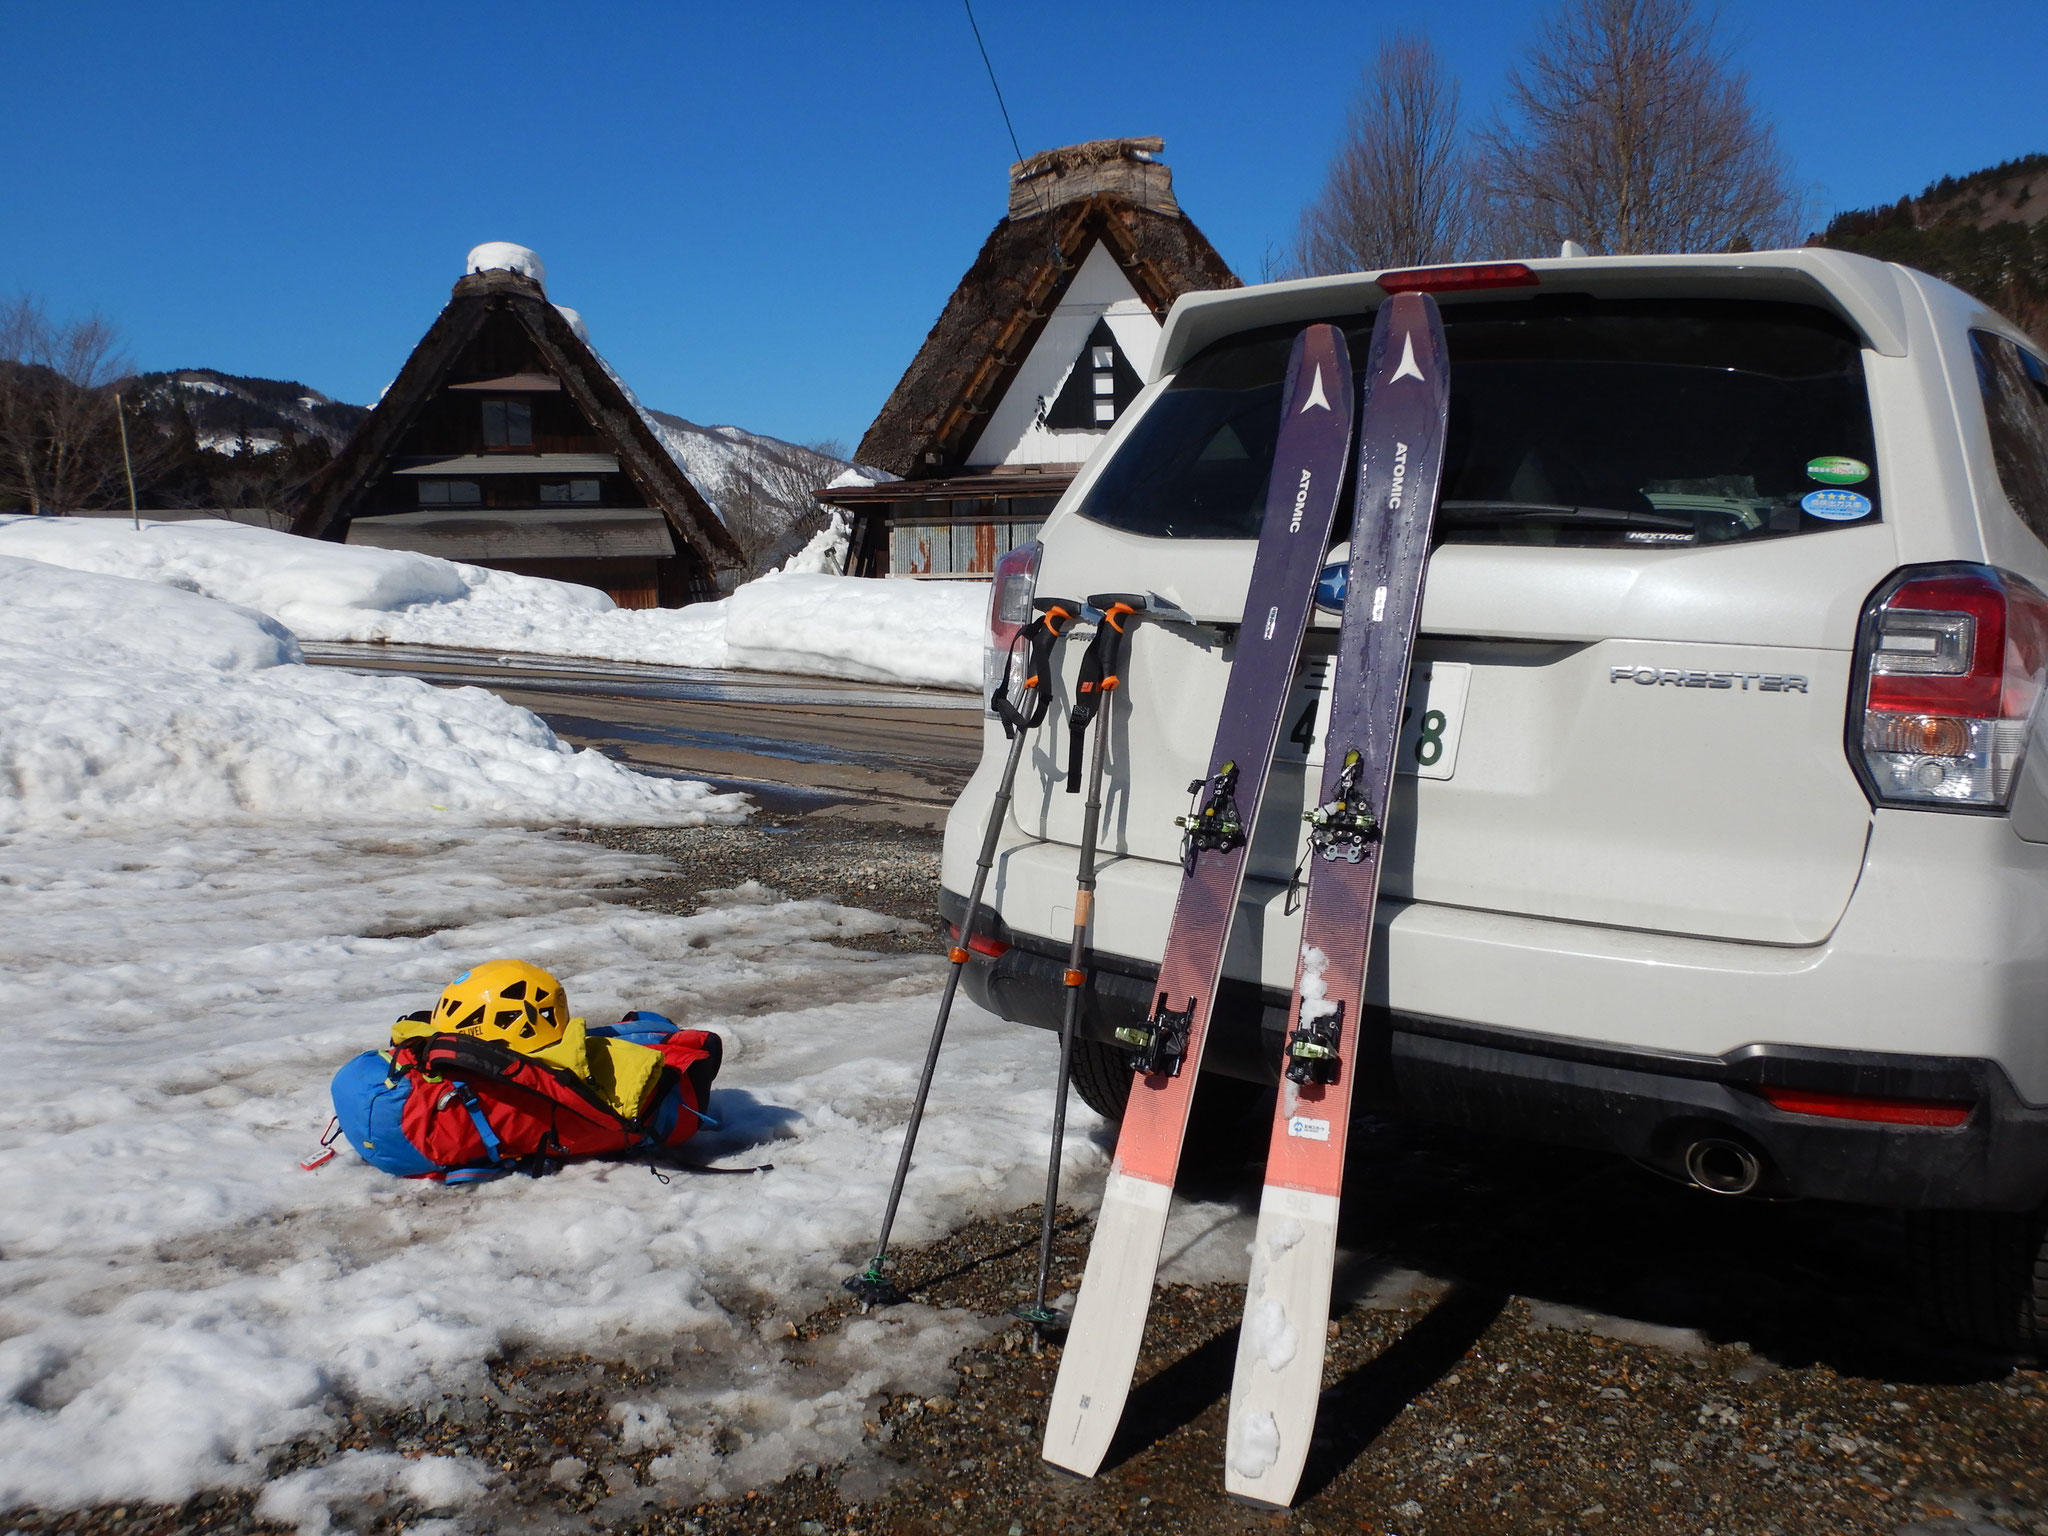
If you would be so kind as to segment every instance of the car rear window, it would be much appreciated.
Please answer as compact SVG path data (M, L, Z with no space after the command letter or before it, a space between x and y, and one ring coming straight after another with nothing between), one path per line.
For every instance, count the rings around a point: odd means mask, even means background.
M1714 543L1817 532L1881 518L1871 421L1858 338L1838 317L1805 305L1746 301L1600 300L1575 294L1503 303L1445 304L1442 309L1452 365L1451 406L1438 534L1439 542L1630 547ZM1128 531L1160 537L1256 537L1278 424L1281 378L1297 325L1238 334L1205 350L1183 367L1134 426L1078 505L1082 516ZM1371 315L1335 317L1362 369L1370 335Z

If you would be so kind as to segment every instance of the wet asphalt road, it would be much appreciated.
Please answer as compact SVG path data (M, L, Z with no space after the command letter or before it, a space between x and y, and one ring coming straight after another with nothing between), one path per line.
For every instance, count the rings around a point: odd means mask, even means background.
M750 793L764 809L938 827L980 757L980 703L974 695L942 690L753 673L381 645L307 645L308 661L366 672L400 672L440 686L482 686L542 717L565 741L602 752L643 771L685 776Z

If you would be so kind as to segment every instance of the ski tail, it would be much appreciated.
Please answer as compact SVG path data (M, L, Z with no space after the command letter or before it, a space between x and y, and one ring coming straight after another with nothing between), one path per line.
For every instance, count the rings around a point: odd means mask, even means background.
M1309 814L1311 854L1300 951L1279 1089L1230 1404L1225 1483L1230 1494L1266 1507L1292 1503L1310 1445L1321 1387L1355 1065L1388 807L1439 490L1448 403L1448 367L1440 316L1427 294L1402 294L1379 309L1367 371L1349 581L1330 692L1326 759L1319 806Z
M1314 325L1297 337L1279 402L1280 424L1261 532L1210 761L1209 783L1228 785L1194 831L1160 969L1153 1020L1131 1039L1143 1068L1135 1078L1047 1419L1043 1456L1058 1466L1092 1477L1110 1446L1131 1386L1162 1245L1171 1194L1228 935L1242 885L1249 833L1260 806L1349 459L1353 416L1352 375L1343 333L1332 325Z

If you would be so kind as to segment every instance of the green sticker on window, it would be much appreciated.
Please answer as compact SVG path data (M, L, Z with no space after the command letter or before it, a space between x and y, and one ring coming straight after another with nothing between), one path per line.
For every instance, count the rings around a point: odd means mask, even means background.
M1866 480L1870 474L1870 467L1859 459L1843 456L1821 456L1807 461L1806 472L1810 478L1828 485L1853 485Z

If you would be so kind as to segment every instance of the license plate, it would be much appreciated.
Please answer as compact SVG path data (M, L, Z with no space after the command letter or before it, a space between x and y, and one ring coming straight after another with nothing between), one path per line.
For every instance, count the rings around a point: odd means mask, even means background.
M1453 777L1470 674L1468 662L1418 662L1411 672L1395 772L1444 781ZM1308 658L1297 673L1276 756L1277 760L1316 767L1325 761L1328 712L1325 706L1334 656Z

